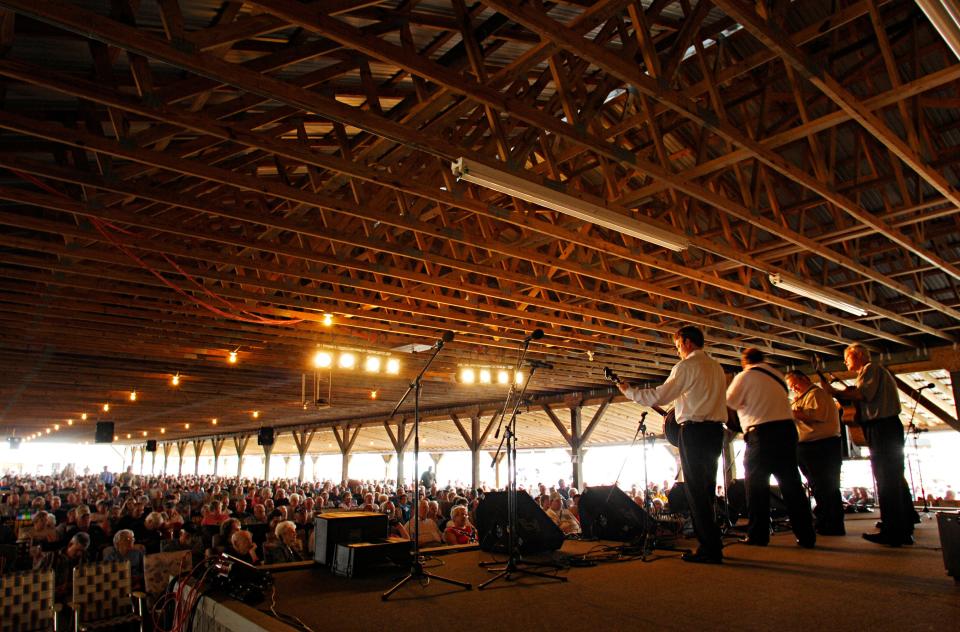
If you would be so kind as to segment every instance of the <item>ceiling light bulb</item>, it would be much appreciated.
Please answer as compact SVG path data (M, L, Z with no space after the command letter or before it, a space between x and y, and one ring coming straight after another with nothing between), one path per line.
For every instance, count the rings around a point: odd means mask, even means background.
M105 403L102 407L103 412L109 412L110 408L110 407L109 403Z
M119 436L118 435L114 435L114 441L115 441L119 440Z
M51 432L51 428L46 428L46 434L50 434Z
M330 367L332 363L332 357L330 353L323 351L317 351L313 357L313 363L314 367L319 369L326 368Z
M509 373L505 370L500 370L497 374L497 380L498 384L505 385L509 383Z
M237 362L238 354L237 356L237 351L231 351L228 355L227 361L231 364L236 364Z
M376 390L371 390L370 393L370 398L372 399L376 399L378 395L378 391Z
M81 420L87 420L88 416L87 413L82 413L81 416Z
M353 369L356 364L356 356L352 353L341 353L338 360L338 366L343 369Z
M129 400L132 401L136 401L137 399L137 392L134 390L130 392L129 396Z
M177 373L171 377L171 384L174 386L178 386L180 382L180 378L179 373Z
M468 384L474 384L476 377L474 369L470 368L464 368L461 372L461 382Z
M162 434L165 434L166 431L165 428L161 427L159 431L161 435Z
M184 426L185 429L189 430L190 426L190 424L189 423L185 423Z
M376 356L368 356L365 361L365 371L372 373L376 373L380 371L381 367L381 359Z
M72 426L74 422L73 419L68 419L67 422L68 426Z
M324 314L322 322L324 326L329 327L332 325L333 319L332 314L326 313L328 314Z
M148 432L147 431L143 431L141 435L145 437L148 436Z
M399 359L395 358L389 358L386 363L386 373L395 375L400 373L400 363Z
M59 431L60 427L60 425L55 423L53 427L55 431Z
M131 433L127 433L126 436L127 439L131 439L132 437Z
M218 419L217 418L213 418L211 421L212 425L217 425L218 421Z
M259 418L260 414L260 412L256 410L252 412L252 417L255 419Z

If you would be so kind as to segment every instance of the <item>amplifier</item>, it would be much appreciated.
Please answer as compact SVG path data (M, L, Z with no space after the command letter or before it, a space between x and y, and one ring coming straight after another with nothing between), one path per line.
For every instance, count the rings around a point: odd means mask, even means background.
M314 560L321 564L332 564L336 545L360 542L370 542L386 540L389 533L388 519L386 514L369 512L332 512L319 515L315 519L315 547Z
M335 554L331 566L332 572L338 576L351 577L377 566L389 563L400 565L410 563L412 548L411 540L392 537L385 541L337 544Z
M944 564L948 575L952 577L956 583L960 583L960 513L954 512L937 512L937 520Z

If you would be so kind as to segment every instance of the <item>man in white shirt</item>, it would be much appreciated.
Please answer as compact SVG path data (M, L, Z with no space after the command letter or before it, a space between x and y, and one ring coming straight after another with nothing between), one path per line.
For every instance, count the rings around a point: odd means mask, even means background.
M744 458L749 524L747 537L743 543L758 546L767 546L770 535L770 474L775 476L788 511L792 529L800 546L811 549L815 544L816 538L809 502L803 490L798 468L797 455L798 433L794 422L786 384L781 374L764 361L764 355L759 349L749 348L742 353L741 362L744 370L734 378L727 390L726 404L737 411L744 434L746 446Z
M684 479L684 488L699 546L697 552L684 554L681 559L688 562L717 564L722 562L722 541L714 510L717 467L723 440L723 424L727 418L725 398L726 378L721 366L703 351L704 335L698 327L684 325L674 335L674 343L681 361L676 364L665 382L660 387L643 389L631 387L623 383L617 385L627 398L646 406L662 406L675 401L676 420L680 426L679 448Z

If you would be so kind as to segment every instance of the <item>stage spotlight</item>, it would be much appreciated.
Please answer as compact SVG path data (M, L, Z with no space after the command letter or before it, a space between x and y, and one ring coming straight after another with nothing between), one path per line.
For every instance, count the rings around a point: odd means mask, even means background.
M491 373L489 369L479 369L479 383L484 384L490 384L492 381L491 377Z
M386 363L386 373L395 375L400 373L400 363L399 359L395 358L389 358Z
M356 364L356 356L352 353L341 353L338 360L338 366L343 369L353 369Z
M515 384L520 385L522 385L524 381L525 377L522 371L518 371L515 375Z
M332 357L330 353L322 351L317 351L313 357L313 363L314 367L318 369L327 368L331 366L332 362Z
M476 375L474 369L470 368L464 368L461 372L461 382L465 384L473 384L476 379Z
M497 374L497 380L498 384L505 385L509 383L509 373L505 370L499 370Z
M365 371L372 373L378 373L381 368L381 359L376 356L368 356L365 361Z

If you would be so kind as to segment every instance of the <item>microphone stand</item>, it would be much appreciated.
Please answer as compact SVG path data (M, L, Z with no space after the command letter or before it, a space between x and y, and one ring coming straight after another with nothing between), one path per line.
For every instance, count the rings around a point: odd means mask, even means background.
M422 386L422 378L429 367L439 354L443 347L445 342L452 339L452 335L445 335L446 340L442 339L437 342L435 351L395 406L390 417L395 415L410 393L414 392L414 501L412 538L414 545L410 573L382 595L382 600L386 601L394 593L410 581L416 579L425 587L431 579L472 590L472 584L446 578L427 572L424 567L419 545L420 523L419 503L420 499L419 471L418 467L419 455L420 398Z
M530 570L529 567L552 568L560 570L560 566L554 564L526 562L522 559L519 549L518 535L519 525L517 498L517 450L516 421L525 392L537 368L550 366L548 364L534 361L530 365L530 370L519 393L515 399L513 409L504 429L504 432L491 466L495 467L501 452L506 450L508 480L507 485L508 543L508 559L505 565L498 567L490 567L488 571L498 573L493 577L477 586L481 590L500 579L513 580L516 574L539 577L564 582L568 581L568 577ZM515 384L512 384L501 412L497 433L503 427L504 415L515 392ZM525 338L522 350L518 357L515 373L521 368L530 340ZM480 563L484 567L497 563Z
M917 395L911 417L906 430L908 435L912 435L912 441L914 450L913 459L908 458L907 463L911 481L910 483L912 496L911 501L911 508L913 505L913 500L916 496L916 488L914 483L912 461L916 459L917 467L917 474L919 479L921 492L923 499L923 513L929 513L929 507L922 478L922 474L920 464L918 444L918 435L925 430L917 427L914 423L915 415L920 402L920 395L923 390L929 386L932 387L932 383L917 389Z

